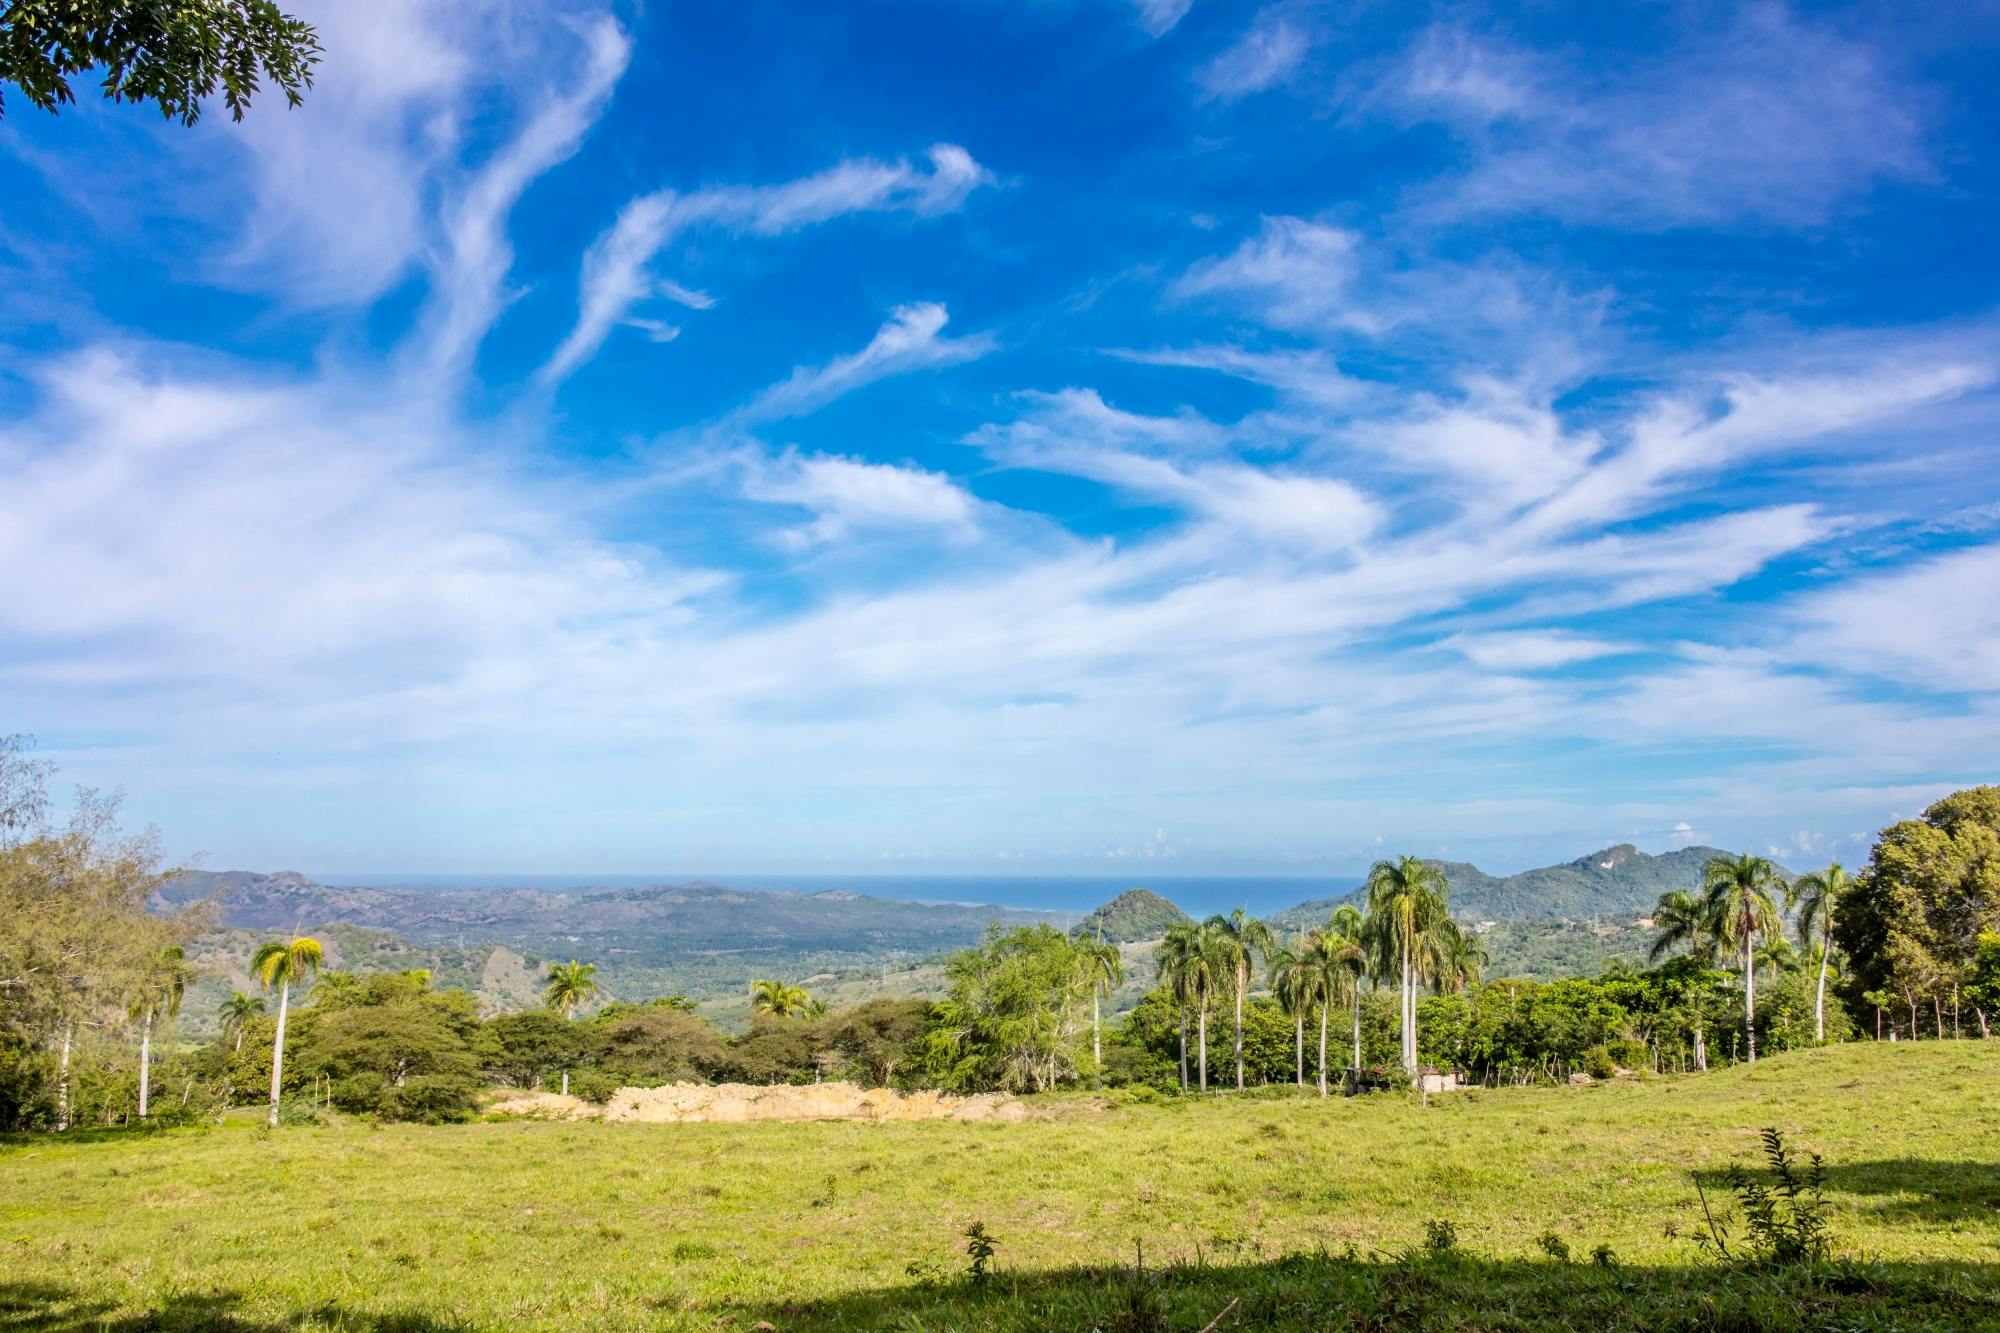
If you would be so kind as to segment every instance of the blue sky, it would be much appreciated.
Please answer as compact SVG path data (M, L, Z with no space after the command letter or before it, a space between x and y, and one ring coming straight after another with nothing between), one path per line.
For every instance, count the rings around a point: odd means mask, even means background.
M1238 6L1207 0L560 6L464 0L299 3L327 48L309 103L183 129L93 101L51 119L10 98L0 145L0 730L30 731L71 780L125 790L129 813L209 865L368 871L1344 874L1403 849L1519 869L1628 839L1652 850L1698 841L1773 852L1792 864L1861 859L1871 830L1953 787L2000 777L2000 273L1994 6Z

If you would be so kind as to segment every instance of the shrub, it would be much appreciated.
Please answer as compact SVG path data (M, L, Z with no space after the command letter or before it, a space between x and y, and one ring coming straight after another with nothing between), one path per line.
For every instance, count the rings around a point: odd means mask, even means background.
M596 1069L587 1069L575 1072L570 1078L570 1090L573 1095L598 1105L605 1105L625 1083L607 1071Z
M1615 1077L1618 1070L1617 1062L1605 1046L1595 1046L1585 1052L1581 1061L1581 1069L1593 1078L1602 1080Z
M1770 1185L1753 1178L1738 1165L1732 1165L1726 1179L1731 1190L1737 1195L1748 1233L1748 1251L1731 1250L1727 1219L1714 1216L1697 1174L1695 1181L1706 1221L1706 1233L1696 1236L1696 1244L1719 1262L1785 1265L1826 1262L1831 1258L1832 1244L1823 1196L1824 1164L1818 1153L1809 1153L1806 1167L1800 1169L1775 1126L1761 1130L1764 1155L1774 1178Z
M1627 1038L1620 1038L1607 1043L1605 1049L1618 1068L1635 1071L1650 1070L1652 1066L1652 1054L1650 1048L1643 1042Z

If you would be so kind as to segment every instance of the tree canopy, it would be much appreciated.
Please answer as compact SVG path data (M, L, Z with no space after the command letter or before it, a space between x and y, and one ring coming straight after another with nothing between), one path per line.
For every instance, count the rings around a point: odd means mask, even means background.
M301 105L303 90L311 87L321 48L314 27L282 12L274 0L7 0L0 8L0 83L17 86L30 105L52 113L75 100L71 77L100 68L102 94L112 101L155 104L166 118L193 126L218 90L232 119L240 121L266 80L281 92L290 106ZM0 91L0 116L6 111L5 91Z

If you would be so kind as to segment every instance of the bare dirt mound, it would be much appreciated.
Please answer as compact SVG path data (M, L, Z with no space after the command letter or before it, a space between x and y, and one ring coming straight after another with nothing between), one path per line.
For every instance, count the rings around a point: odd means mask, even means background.
M648 1123L843 1120L898 1120L1017 1121L1027 1118L1024 1104L999 1093L962 1097L928 1091L905 1093L842 1082L802 1086L778 1086L675 1084L652 1088L621 1088L601 1107L575 1097L546 1092L510 1094L487 1108L493 1113L568 1119L596 1118L611 1121Z

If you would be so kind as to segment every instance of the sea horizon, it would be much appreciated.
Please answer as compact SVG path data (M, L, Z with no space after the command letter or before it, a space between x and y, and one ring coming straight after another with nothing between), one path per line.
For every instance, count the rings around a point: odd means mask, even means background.
M1338 896L1358 886L1361 876L1298 875L1294 876L1160 875L1140 877L1107 875L849 874L827 873L793 874L656 873L652 874L513 873L329 874L311 876L328 886L442 890L517 889L572 891L705 883L750 892L848 892L881 899L928 904L950 904L1084 915L1130 889L1147 887L1196 917L1239 907L1264 916L1309 900Z

